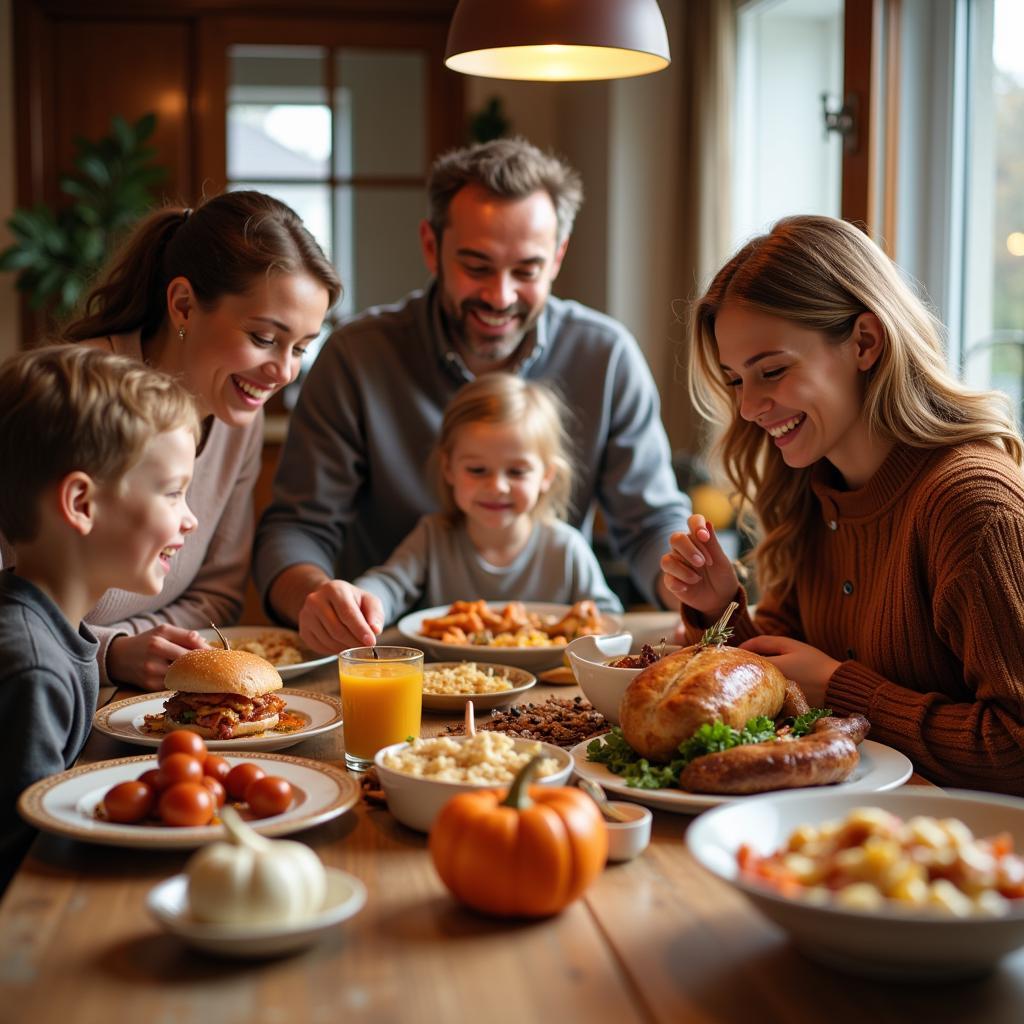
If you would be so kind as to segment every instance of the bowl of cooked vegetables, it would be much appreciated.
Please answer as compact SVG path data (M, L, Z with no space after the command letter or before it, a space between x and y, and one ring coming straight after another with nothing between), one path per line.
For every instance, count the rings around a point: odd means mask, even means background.
M847 971L878 977L944 979L982 974L1024 944L1024 855L1024 800L999 795L911 786L894 791L867 794L820 791L767 794L717 808L696 819L687 832L687 846L700 865L741 891L767 918L786 931L806 956Z

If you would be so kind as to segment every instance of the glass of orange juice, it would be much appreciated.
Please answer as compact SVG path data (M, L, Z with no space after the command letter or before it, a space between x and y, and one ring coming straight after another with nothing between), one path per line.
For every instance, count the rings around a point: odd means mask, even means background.
M422 651L405 647L379 646L348 649L339 654L339 671L344 723L345 762L349 770L364 771L373 764L374 755L384 747L420 735L424 656Z

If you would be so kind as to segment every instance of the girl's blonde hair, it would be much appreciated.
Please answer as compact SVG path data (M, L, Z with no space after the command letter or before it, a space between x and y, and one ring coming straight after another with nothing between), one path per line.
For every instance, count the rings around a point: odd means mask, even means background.
M502 372L487 372L459 389L446 408L435 452L436 474L444 512L454 524L464 516L456 505L452 488L444 478L443 465L451 457L460 429L472 423L486 423L517 426L526 444L536 451L546 467L553 467L555 472L550 487L540 495L532 514L539 518L566 519L569 514L573 475L569 441L564 424L567 413L565 405L555 392L546 385Z
M1019 466L1024 458L1024 445L1015 427L1006 397L998 392L979 392L966 388L947 370L939 324L904 281L896 265L861 231L845 221L819 216L794 216L779 221L768 234L753 238L722 268L692 310L689 383L691 398L700 412L723 429L714 448L740 500L742 515L759 530L760 542L754 552L760 586L788 591L795 582L818 505L809 485L811 468L788 468L766 431L738 415L738 395L727 386L719 362L715 332L716 315L725 303L734 303L821 332L829 343L838 344L850 337L857 317L868 311L877 316L885 332L881 355L867 374L862 403L871 434L888 441L928 449L982 439L1006 451Z

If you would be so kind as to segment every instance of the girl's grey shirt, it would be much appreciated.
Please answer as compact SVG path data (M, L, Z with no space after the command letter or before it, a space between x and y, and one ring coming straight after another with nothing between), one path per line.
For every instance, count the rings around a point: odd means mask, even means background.
M441 514L423 516L384 564L355 579L353 584L379 597L384 607L386 625L413 608L447 605L456 600L531 601L571 604L584 599L593 599L602 611L621 612L623 607L615 594L610 590L595 555L580 532L561 521L538 521L527 543L511 564L499 567L487 563L474 548L464 524L453 525Z
M384 561L422 516L440 511L432 486L431 455L447 404L462 385L473 379L446 336L434 288L413 294L397 306L375 307L335 332L325 344L302 387L275 476L273 501L264 514L257 533L253 574L265 605L273 580L287 567L305 562L321 567L329 577L351 581ZM575 473L569 523L591 537L594 504L601 508L615 553L628 562L635 583L648 600L655 601L661 560L675 531L686 531L690 502L677 488L654 380L638 344L620 323L580 304L551 296L524 346L524 356L513 372L526 379L545 381L560 391L571 413L567 428L572 441Z

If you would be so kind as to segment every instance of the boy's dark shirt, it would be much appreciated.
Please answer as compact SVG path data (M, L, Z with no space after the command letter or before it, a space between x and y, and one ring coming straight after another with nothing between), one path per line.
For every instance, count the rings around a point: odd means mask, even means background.
M31 583L15 575L10 569L0 572L0 720L5 723L6 739L0 751L0 776L4 781L0 807L0 891L6 884L35 833L18 816L15 805L22 790L35 781L73 766L90 732L99 686L96 640L86 626L73 627L49 597Z

